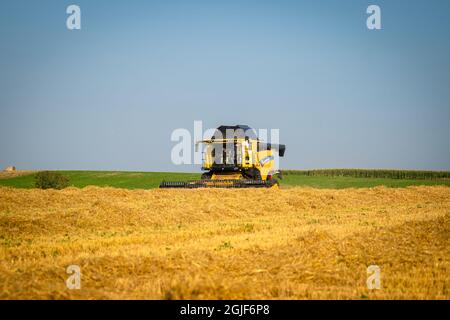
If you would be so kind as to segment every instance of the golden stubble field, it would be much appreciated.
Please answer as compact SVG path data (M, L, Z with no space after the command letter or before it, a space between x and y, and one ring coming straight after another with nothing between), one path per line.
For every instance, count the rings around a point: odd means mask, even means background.
M62 191L0 188L0 299L7 299L220 299L386 299L450 299L450 187L412 187L401 189L384 188L331 190L304 188L269 190L128 190L109 188L88 187L83 189L70 188ZM69 290L66 286L68 265L79 265L81 269L81 290ZM374 264L381 268L381 290L368 290L366 283L368 266Z

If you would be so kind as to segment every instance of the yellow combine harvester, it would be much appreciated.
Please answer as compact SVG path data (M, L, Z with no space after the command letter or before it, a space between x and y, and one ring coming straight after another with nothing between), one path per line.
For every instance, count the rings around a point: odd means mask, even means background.
M275 164L274 151L277 151L280 157L283 157L285 152L285 145L266 143L258 139L254 130L245 125L238 125L234 126L221 126L217 128L211 139L197 142L196 147L200 144L205 144L205 149L203 155L203 163L202 170L206 171L201 175L201 180L181 182L177 181L170 182L164 181L160 184L160 188L227 188L278 187L278 181L272 177L278 172L275 169Z

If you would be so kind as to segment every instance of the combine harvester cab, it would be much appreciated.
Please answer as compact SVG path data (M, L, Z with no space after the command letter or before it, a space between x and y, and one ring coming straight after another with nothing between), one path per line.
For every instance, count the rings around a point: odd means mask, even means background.
M276 174L274 151L278 152L279 157L283 157L285 152L285 145L267 143L258 139L254 130L245 125L237 125L235 126L221 126L216 129L215 133L210 139L197 142L196 147L200 144L204 145L202 170L205 171L202 175L201 180L181 182L176 182L164 181L160 184L160 188L275 188L279 185L277 180L272 177Z

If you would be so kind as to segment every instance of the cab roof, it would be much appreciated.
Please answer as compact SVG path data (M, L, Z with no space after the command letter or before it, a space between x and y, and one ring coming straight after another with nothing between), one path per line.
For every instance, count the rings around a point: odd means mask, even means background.
M229 136L231 131L232 135L233 133L233 138L234 137L258 140L255 130L250 127L247 125L236 125L232 126L228 125L220 125L216 130L214 134L211 139L223 139L227 138L227 132Z

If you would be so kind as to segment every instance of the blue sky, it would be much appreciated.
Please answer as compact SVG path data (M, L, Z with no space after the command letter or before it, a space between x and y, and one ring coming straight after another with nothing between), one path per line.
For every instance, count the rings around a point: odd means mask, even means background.
M15 165L20 169L88 169L97 170L196 171L197 167L172 165L170 158L172 131L177 128L193 129L193 120L202 120L206 128L223 124L247 124L256 128L279 128L281 142L287 145L286 155L281 162L281 168L369 168L450 169L450 32L450 1L361 1L357 0L337 1L102 1L2 1L0 20L0 166ZM382 30L369 31L366 27L366 8L371 4L379 5L382 13ZM69 31L66 27L66 7L71 4L80 5L82 30Z

